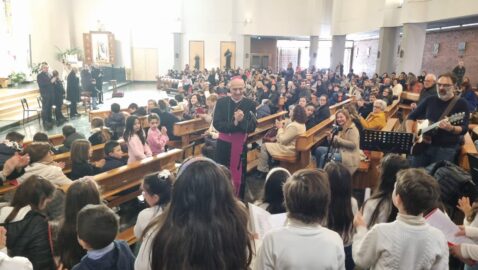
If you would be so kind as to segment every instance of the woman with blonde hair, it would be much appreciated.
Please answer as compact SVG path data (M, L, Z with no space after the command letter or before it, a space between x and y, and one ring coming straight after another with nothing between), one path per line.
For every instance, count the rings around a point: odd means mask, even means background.
M360 153L359 149L360 143L360 134L357 128L351 119L349 112L343 109L339 109L335 115L335 120L336 128L330 132L327 132L327 140L331 145L328 157L326 157L328 146L320 146L316 149L314 154L317 162L317 168L323 168L329 159L337 162L341 162L349 171L352 175L358 168L360 161ZM334 131L337 135L333 135Z

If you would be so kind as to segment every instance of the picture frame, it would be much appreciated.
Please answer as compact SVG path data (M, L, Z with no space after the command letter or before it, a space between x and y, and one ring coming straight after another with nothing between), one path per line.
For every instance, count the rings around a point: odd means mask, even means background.
M115 41L114 36L111 32L103 31L91 31L88 33L84 33L83 36L85 59L86 64L108 65L113 65L115 62Z

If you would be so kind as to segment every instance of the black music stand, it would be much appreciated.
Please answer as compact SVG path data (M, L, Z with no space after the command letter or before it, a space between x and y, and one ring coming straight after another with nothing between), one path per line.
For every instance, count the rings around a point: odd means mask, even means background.
M392 132L386 131L380 131L370 130L364 129L361 138L361 150L378 151L388 153L409 154L414 141L414 137L413 133Z

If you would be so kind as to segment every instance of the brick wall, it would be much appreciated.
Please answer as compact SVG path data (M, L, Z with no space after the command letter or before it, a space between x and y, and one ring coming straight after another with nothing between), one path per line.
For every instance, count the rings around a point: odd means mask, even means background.
M276 71L277 63L277 41L276 39L268 38L262 38L260 39L251 39L251 54L268 54L269 56L269 64L272 68L275 72ZM252 64L252 58L251 60L251 66Z
M359 74L366 72L370 78L375 73L376 67L378 47L379 39L371 39L367 40L358 41L354 42L355 49L353 59L353 65L354 73ZM371 54L367 55L369 47L370 49L370 53Z
M458 43L462 42L466 42L466 49L463 58L465 64L466 70L465 76L469 77L473 85L478 84L478 28L472 28L474 29L458 30L460 31L454 30L432 33L427 33L425 46L422 65L422 69L428 72L432 72L438 75L445 72L451 71L457 64L459 60ZM434 43L439 43L439 50L437 56L433 56L432 52Z
M460 58L458 50L458 43L462 42L466 42L466 49L463 58L466 68L466 72L465 76L469 77L473 85L478 84L478 27L473 29L444 31L438 32L431 32L427 33L426 38L423 58L422 63L422 69L438 75L452 70L457 64ZM379 39L368 40L356 41L354 44L358 51L358 56L354 54L353 66L355 73L359 74L364 70L369 76L375 73ZM439 50L437 55L433 57L433 45L439 42ZM367 48L372 47L370 56L366 56ZM399 64L395 56L395 65ZM401 70L396 70L396 72L401 72Z

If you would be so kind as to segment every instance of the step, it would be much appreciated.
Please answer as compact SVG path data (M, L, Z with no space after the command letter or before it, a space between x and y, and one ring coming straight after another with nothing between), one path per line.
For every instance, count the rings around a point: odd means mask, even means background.
M22 97L31 93L36 93L40 94L40 92L38 88L36 89L0 89L0 99L9 98L22 98Z
M15 103L7 105L8 106L1 106L0 109L0 114L11 111L18 111L16 110L22 111L23 109L22 105L20 100L17 101L19 102L15 104ZM39 106L37 102L29 102L27 101L30 109L38 108Z
M30 105L30 101L37 103L37 97L41 95L38 93L30 93L20 97L9 97L1 98L0 101L0 108L4 105L15 102L20 102L21 97L22 98L26 98Z

